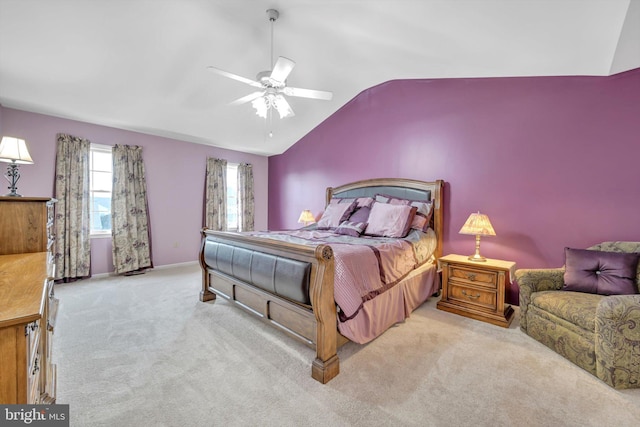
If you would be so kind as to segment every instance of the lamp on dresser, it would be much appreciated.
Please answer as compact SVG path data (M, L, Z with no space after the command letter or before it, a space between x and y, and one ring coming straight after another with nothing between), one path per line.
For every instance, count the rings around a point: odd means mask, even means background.
M459 234L475 235L476 237L475 253L467 258L471 261L478 262L485 262L486 258L480 255L480 240L481 236L495 236L496 234L487 215L482 214L478 211L477 213L472 213L467 220L459 232Z
M17 183L20 177L18 166L20 164L32 164L34 163L28 151L25 140L19 138L7 136L3 136L0 145L0 162L5 162L9 163L7 173L5 177L11 185L7 188L11 191L6 196L20 197L21 195L17 193Z

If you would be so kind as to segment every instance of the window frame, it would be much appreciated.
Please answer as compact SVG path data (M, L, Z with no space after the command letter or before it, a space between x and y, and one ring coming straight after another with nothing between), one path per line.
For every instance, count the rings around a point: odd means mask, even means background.
M108 153L113 157L112 146L100 144L91 143L90 146L89 179L89 189L90 221L90 238L110 238L112 234L111 229L107 230L97 230L92 228L94 211L93 209L94 193L107 193L105 190L94 190L92 177L94 172L110 172L113 180L113 160L112 162L110 171L93 169L93 155L95 152ZM112 195L112 187L108 193L111 197Z

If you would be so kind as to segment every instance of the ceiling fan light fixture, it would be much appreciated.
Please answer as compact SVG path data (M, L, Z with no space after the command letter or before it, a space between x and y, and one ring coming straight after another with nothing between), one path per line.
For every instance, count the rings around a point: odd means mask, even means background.
M252 103L253 108L256 110L256 115L263 118L267 119L267 112L270 106L269 105L269 101L267 97L266 96L262 96L253 100Z
M295 115L285 98L281 94L267 93L266 94L253 100L252 102L252 106L256 111L257 116L267 119L268 111L273 108L278 112L281 119Z
M281 119L294 115L293 111L290 106L282 95L279 94L274 97L273 102L275 108L279 114Z

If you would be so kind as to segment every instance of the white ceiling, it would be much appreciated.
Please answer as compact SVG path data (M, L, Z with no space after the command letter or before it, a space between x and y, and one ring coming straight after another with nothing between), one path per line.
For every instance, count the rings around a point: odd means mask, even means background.
M280 154L363 90L389 80L462 77L577 75L609 75L640 67L640 0L202 0L0 0L0 102L3 106L264 155ZM274 27L274 55L291 58L297 63L287 82L290 86L333 91L333 101L288 98L297 116L269 123L255 115L250 105L230 106L226 104L255 90L249 86L207 71L208 64L250 78L269 67L270 24L265 13L268 8L276 8L281 14Z

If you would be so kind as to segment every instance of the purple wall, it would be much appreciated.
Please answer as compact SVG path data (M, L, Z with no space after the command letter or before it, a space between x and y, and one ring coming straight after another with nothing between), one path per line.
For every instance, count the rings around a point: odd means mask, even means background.
M25 196L53 196L55 161L56 133L67 133L88 139L92 142L106 145L125 144L142 146L145 164L152 236L153 264L157 266L198 260L200 242L200 230L202 226L204 185L206 158L210 156L224 158L231 162L246 162L254 165L256 220L256 229L266 229L267 222L268 161L266 157L244 153L80 122L0 107L0 134L25 138L35 164L21 166L21 178L18 184L18 192ZM92 273L97 274L113 271L110 238L93 238L91 244Z
M640 68L611 77L551 77L458 79L391 81L364 91L284 153L269 158L269 229L294 228L300 211L307 208L318 215L323 210L326 187L368 178L399 177L423 180L445 179L445 218L444 253L473 253L474 237L457 234L469 214L478 210L489 215L498 236L482 239L482 254L489 257L516 261L519 268L558 267L564 263L563 247L567 246L583 248L607 240L640 240L640 227L637 222L640 201ZM508 292L510 302L517 302L517 288L514 284Z

